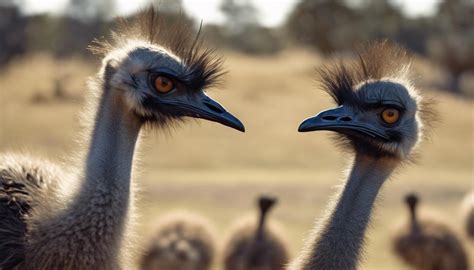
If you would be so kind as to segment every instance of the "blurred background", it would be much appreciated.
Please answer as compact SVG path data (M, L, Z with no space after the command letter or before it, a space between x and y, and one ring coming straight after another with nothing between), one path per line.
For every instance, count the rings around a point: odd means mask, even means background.
M336 184L340 184L348 157L336 150L327 133L298 134L296 130L301 120L331 105L330 97L318 90L315 69L336 54L343 57L353 57L349 51L362 42L386 38L403 46L414 54L414 69L416 82L423 94L439 100L440 122L429 141L422 144L419 164L401 169L399 174L384 186L369 235L366 257L362 269L406 269L390 251L390 236L395 225L408 216L401 200L405 193L415 191L421 195L422 210L440 217L463 237L459 206L464 195L474 188L473 161L474 145L474 2L470 0L437 1L433 0L348 0L344 1L296 0L162 0L159 4L162 16L169 20L177 20L180 16L197 29L202 21L205 42L226 57L225 65L229 72L222 87L210 93L245 123L247 131L242 134L215 124L200 121L183 126L170 134L145 134L142 144L139 208L144 239L161 215L175 209L187 209L209 218L216 226L218 235L225 236L234 219L254 212L254 198L261 193L275 194L281 201L272 215L285 230L293 255L297 254L316 216L321 216ZM152 1L102 0L0 0L0 151L29 151L55 161L66 161L69 154L81 147L75 143L79 133L78 115L83 107L87 78L97 71L100 60L86 49L93 39L108 36L115 16L132 17ZM474 245L466 240L465 245L474 260Z

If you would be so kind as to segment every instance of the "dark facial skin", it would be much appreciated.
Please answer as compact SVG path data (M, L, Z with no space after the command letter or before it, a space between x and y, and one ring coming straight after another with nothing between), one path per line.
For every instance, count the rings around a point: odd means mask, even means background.
M245 128L241 121L230 113L220 104L205 94L204 90L209 83L206 79L206 71L199 69L199 65L189 67L178 58L161 48L150 45L148 47L140 46L129 52L126 60L119 62L115 72L120 75L117 88L125 89L126 95L136 112L144 121L153 123L176 118L187 117L200 118L219 123L238 130L244 132Z

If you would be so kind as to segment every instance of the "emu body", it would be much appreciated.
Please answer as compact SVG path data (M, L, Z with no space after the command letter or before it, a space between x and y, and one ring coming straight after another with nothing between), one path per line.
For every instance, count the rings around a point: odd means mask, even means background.
M468 270L468 260L466 252L463 247L462 243L455 234L449 227L442 223L432 219L421 219L418 214L417 206L419 202L417 194L410 194L406 196L406 201L409 211L409 221L400 228L394 237L393 242L393 250L397 256L407 264L416 269L423 270Z
M162 218L144 253L141 258L140 265L140 269L145 270L204 270L211 269L215 256L216 248L214 230L207 221L203 218L194 214L182 213L174 213Z
M270 270L285 269L289 259L286 243L283 238L280 231L276 230L271 224L267 224L267 214L276 202L276 199L265 196L261 196L258 201L259 205L259 217L258 221L245 219L236 224L226 244L223 257L224 265L224 269L229 270Z

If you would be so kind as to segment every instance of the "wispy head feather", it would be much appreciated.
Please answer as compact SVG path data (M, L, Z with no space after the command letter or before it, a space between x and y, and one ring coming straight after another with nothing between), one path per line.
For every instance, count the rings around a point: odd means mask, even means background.
M385 40L360 46L356 49L357 59L345 61L340 60L333 64L322 66L319 70L319 80L323 87L323 90L329 94L338 105L349 104L356 107L361 103L356 91L359 86L370 81L385 80L392 80L400 83L404 85L413 92L412 94L418 97L418 93L413 89L411 79L411 58L408 53L404 49ZM432 99L422 98L418 98L418 112L425 128L431 126L437 115L433 107L435 103Z
M117 48L123 47L130 41L137 40L151 44L161 46L178 57L187 68L187 72L183 76L183 80L185 80L192 89L202 89L213 86L219 83L222 76L225 72L222 67L223 59L215 54L215 50L211 49L203 48L202 44L201 33L202 23L197 32L194 31L192 23L181 14L178 19L172 22L166 21L154 7L150 6L132 19L128 20L124 18L120 17L116 19L117 30L111 32L111 40L94 40L94 44L88 47L93 53L105 56Z
M358 58L357 60L347 61L340 60L336 63L331 65L325 65L319 69L320 81L325 91L330 94L338 105L345 103L351 103L355 105L357 98L354 87L370 80L378 80L388 78L409 82L409 74L411 61L405 50L386 41L371 43L366 46L359 46L356 51Z
M435 103L432 99L423 97L413 85L411 78L411 59L405 50L386 41L382 41L360 46L356 51L357 58L340 60L331 64L322 66L319 70L319 80L322 85L323 90L329 94L339 106L343 105L354 108L364 113L371 110L373 104L381 104L385 100L396 100L403 104L406 110L412 112L413 121L405 125L401 124L390 130L391 139L387 141L362 139L338 132L336 136L338 144L344 149L370 152L371 155L401 157L406 160L413 160L416 155L416 151L412 151L422 138L426 138L434 122L438 119L437 114L433 108ZM416 123L416 125L409 124Z

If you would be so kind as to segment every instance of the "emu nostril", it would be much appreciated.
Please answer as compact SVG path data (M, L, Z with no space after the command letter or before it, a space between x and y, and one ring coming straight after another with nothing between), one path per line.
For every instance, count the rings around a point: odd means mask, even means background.
M339 119L341 121L347 122L352 120L352 118L348 116L346 116Z
M335 116L328 115L330 116L323 116L322 119L324 120L333 121L337 119L337 117Z
M208 102L204 102L205 105L211 110L217 113L223 113L225 112L224 108L223 108L219 106Z

